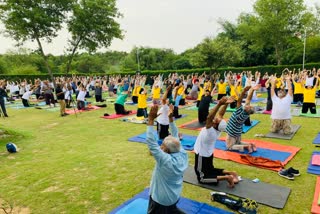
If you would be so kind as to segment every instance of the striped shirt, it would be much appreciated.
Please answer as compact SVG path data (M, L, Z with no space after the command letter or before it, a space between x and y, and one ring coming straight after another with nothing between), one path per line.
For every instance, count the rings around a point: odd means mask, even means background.
M240 106L232 115L228 122L226 129L227 134L232 137L237 137L241 136L244 122L248 119L249 115L244 109L243 106Z

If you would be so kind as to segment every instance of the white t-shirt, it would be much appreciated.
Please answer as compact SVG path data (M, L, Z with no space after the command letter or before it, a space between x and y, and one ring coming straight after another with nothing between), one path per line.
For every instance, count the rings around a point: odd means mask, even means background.
M77 99L77 100L82 101L86 100L85 99L86 93L86 91L81 91L83 90L79 91L79 93Z
M216 141L219 136L220 136L221 132L218 131L212 127L208 129L205 127L203 128L202 128L196 140L194 148L195 153L198 154L203 157L210 157L213 153L215 146Z
M305 86L313 86L314 78L315 77L307 77L306 80Z
M274 94L272 97L273 106L272 109L271 118L274 119L283 119L281 120L287 119L291 119L291 103L293 100L292 95L291 97L288 93L284 98L281 99L277 96Z
M31 95L32 95L33 91L28 91L24 93L22 97L22 99L28 100Z
M169 112L170 109L168 105L166 104L167 105L163 105L158 112L158 114L160 114L157 118L158 123L160 123L162 125L169 125L169 120L168 116Z

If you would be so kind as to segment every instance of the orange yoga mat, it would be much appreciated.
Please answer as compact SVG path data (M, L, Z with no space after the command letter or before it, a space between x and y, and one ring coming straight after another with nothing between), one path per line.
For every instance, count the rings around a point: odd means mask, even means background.
M312 204L311 213L314 214L320 214L320 205L318 205L318 201L320 190L320 176L317 177L315 192L314 195L314 199Z
M296 154L300 149L300 148L292 146L282 145L265 141L253 139L243 139L242 142L253 143L257 146L257 149L261 148L270 149L286 152L291 153L291 154L286 160L281 162L284 167ZM241 158L241 153L230 151L226 151L218 149L214 149L214 157L226 160L230 160L236 162L247 165L250 165ZM275 171L279 171L282 167L277 167L273 168L260 166L258 167L263 168ZM221 138L220 140L225 140L225 138Z

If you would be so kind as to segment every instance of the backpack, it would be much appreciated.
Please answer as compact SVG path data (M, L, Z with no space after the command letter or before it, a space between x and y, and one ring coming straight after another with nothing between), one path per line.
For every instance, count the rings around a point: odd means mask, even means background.
M17 150L17 146L13 143L7 143L6 146L7 151L10 153L16 153L18 149Z

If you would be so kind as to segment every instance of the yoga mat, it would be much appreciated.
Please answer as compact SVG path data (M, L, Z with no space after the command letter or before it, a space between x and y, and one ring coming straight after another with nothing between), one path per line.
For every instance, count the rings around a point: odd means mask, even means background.
M140 118L134 115L132 116L131 116L124 118L119 119L124 122L126 122L138 124L146 124L146 123L143 117L140 117ZM181 114L183 115L179 118L174 118L174 120L177 120L183 118L187 116L186 114ZM156 121L155 124L153 125L156 125Z
M198 122L197 118L196 120L194 120L190 122L188 122L179 126L179 128L182 128L192 130L196 130L200 131L204 126L205 128L205 123L202 124ZM241 132L245 133L247 132L252 128L257 125L260 121L256 120L251 120L251 126L247 126L243 125L243 131Z
M65 112L69 114L73 114L78 113L86 112L94 110L97 110L101 108L96 106L90 106L92 107L88 107L84 110L82 110L74 109L76 110L72 109L67 109Z
M284 135L282 129L280 132L276 133L269 132L269 133L264 136L264 137L269 138L275 138L282 139L291 140L296 133L299 129L301 127L300 125L296 125L292 124L291 127L292 130L291 130L293 133L289 135Z
M194 136L183 134L183 138L180 142L184 149L187 150L193 150L195 142L197 137L195 136ZM142 134L129 138L128 141L142 143L146 144L146 133L142 133ZM156 130L154 130L154 134L156 138L157 139L159 144L161 145L161 140L158 140L158 136Z
M136 195L132 198L125 202L121 205L110 212L108 213L113 214L146 214L147 212L149 196L149 189L147 188L142 192ZM177 202L177 207L185 212L185 213L190 214L232 214L232 212L231 212L214 207L204 203L199 202L189 199L181 197L178 203Z
M185 109L189 110L198 110L198 108L195 104L195 106L192 106ZM212 103L211 102L209 109L211 109L217 104Z
M267 114L271 115L272 111L273 110L268 111L266 110L261 113L266 114Z
M309 110L308 113L302 114L304 113L300 113L300 116L307 117L315 118L319 118L320 116L320 110L318 107L317 110L316 114L311 114Z
M314 165L320 166L320 154L316 154L312 156L312 159L311 164Z
M227 150L226 143L225 141L217 140L215 146L216 149L222 150L228 152L232 152L240 154L248 154L251 156L256 157L261 157L270 159L275 161L279 160L279 161L283 162L290 157L291 153L272 149L258 147L256 152L249 154L248 151L246 150L243 152L237 151L233 151Z
M179 126L181 128L193 130L201 130L205 125L205 123L202 124L198 122L197 118L196 120L191 121L186 123Z
M320 155L320 151L314 151L312 154L307 170L307 172L313 174L320 175L320 166L316 165L312 165L312 160L314 155Z
M197 179L193 166L189 166L185 172L184 177L184 182L205 188L211 190L228 193L229 194L244 198L249 198L254 200L260 203L271 207L283 209L285 205L289 196L291 189L286 187L265 183L261 181L257 183L255 183L250 179L243 178L234 188L228 188L226 180L220 181L218 185L200 184Z
M318 204L318 199L320 192L320 176L318 176L316 181L315 190L314 197L312 205L311 212L313 214L320 214L320 206Z
M279 160L284 167L296 154L300 149L300 148L292 146L282 145L265 141L258 140L254 139L248 140L250 139L245 139L241 142L249 143L253 143L257 146L257 151L250 154L252 157L259 156L273 160ZM225 138L220 138L217 142L215 146L217 149L214 150L214 157L226 160L228 160L243 164L257 167L271 170L278 171L283 168L279 166L277 167L272 167L266 166L268 167L252 165L244 161L240 156L248 153L247 152L229 151L226 150L226 146L224 142Z
M313 144L320 144L320 132L319 132L313 141Z
M260 121L258 120L251 120L251 126L247 126L243 125L243 129L242 133L246 133L252 128L257 125Z
M136 114L138 112L136 111L132 111L131 113L127 115L117 114L112 114L108 116L103 116L100 118L109 119L114 119L127 116L130 115Z

